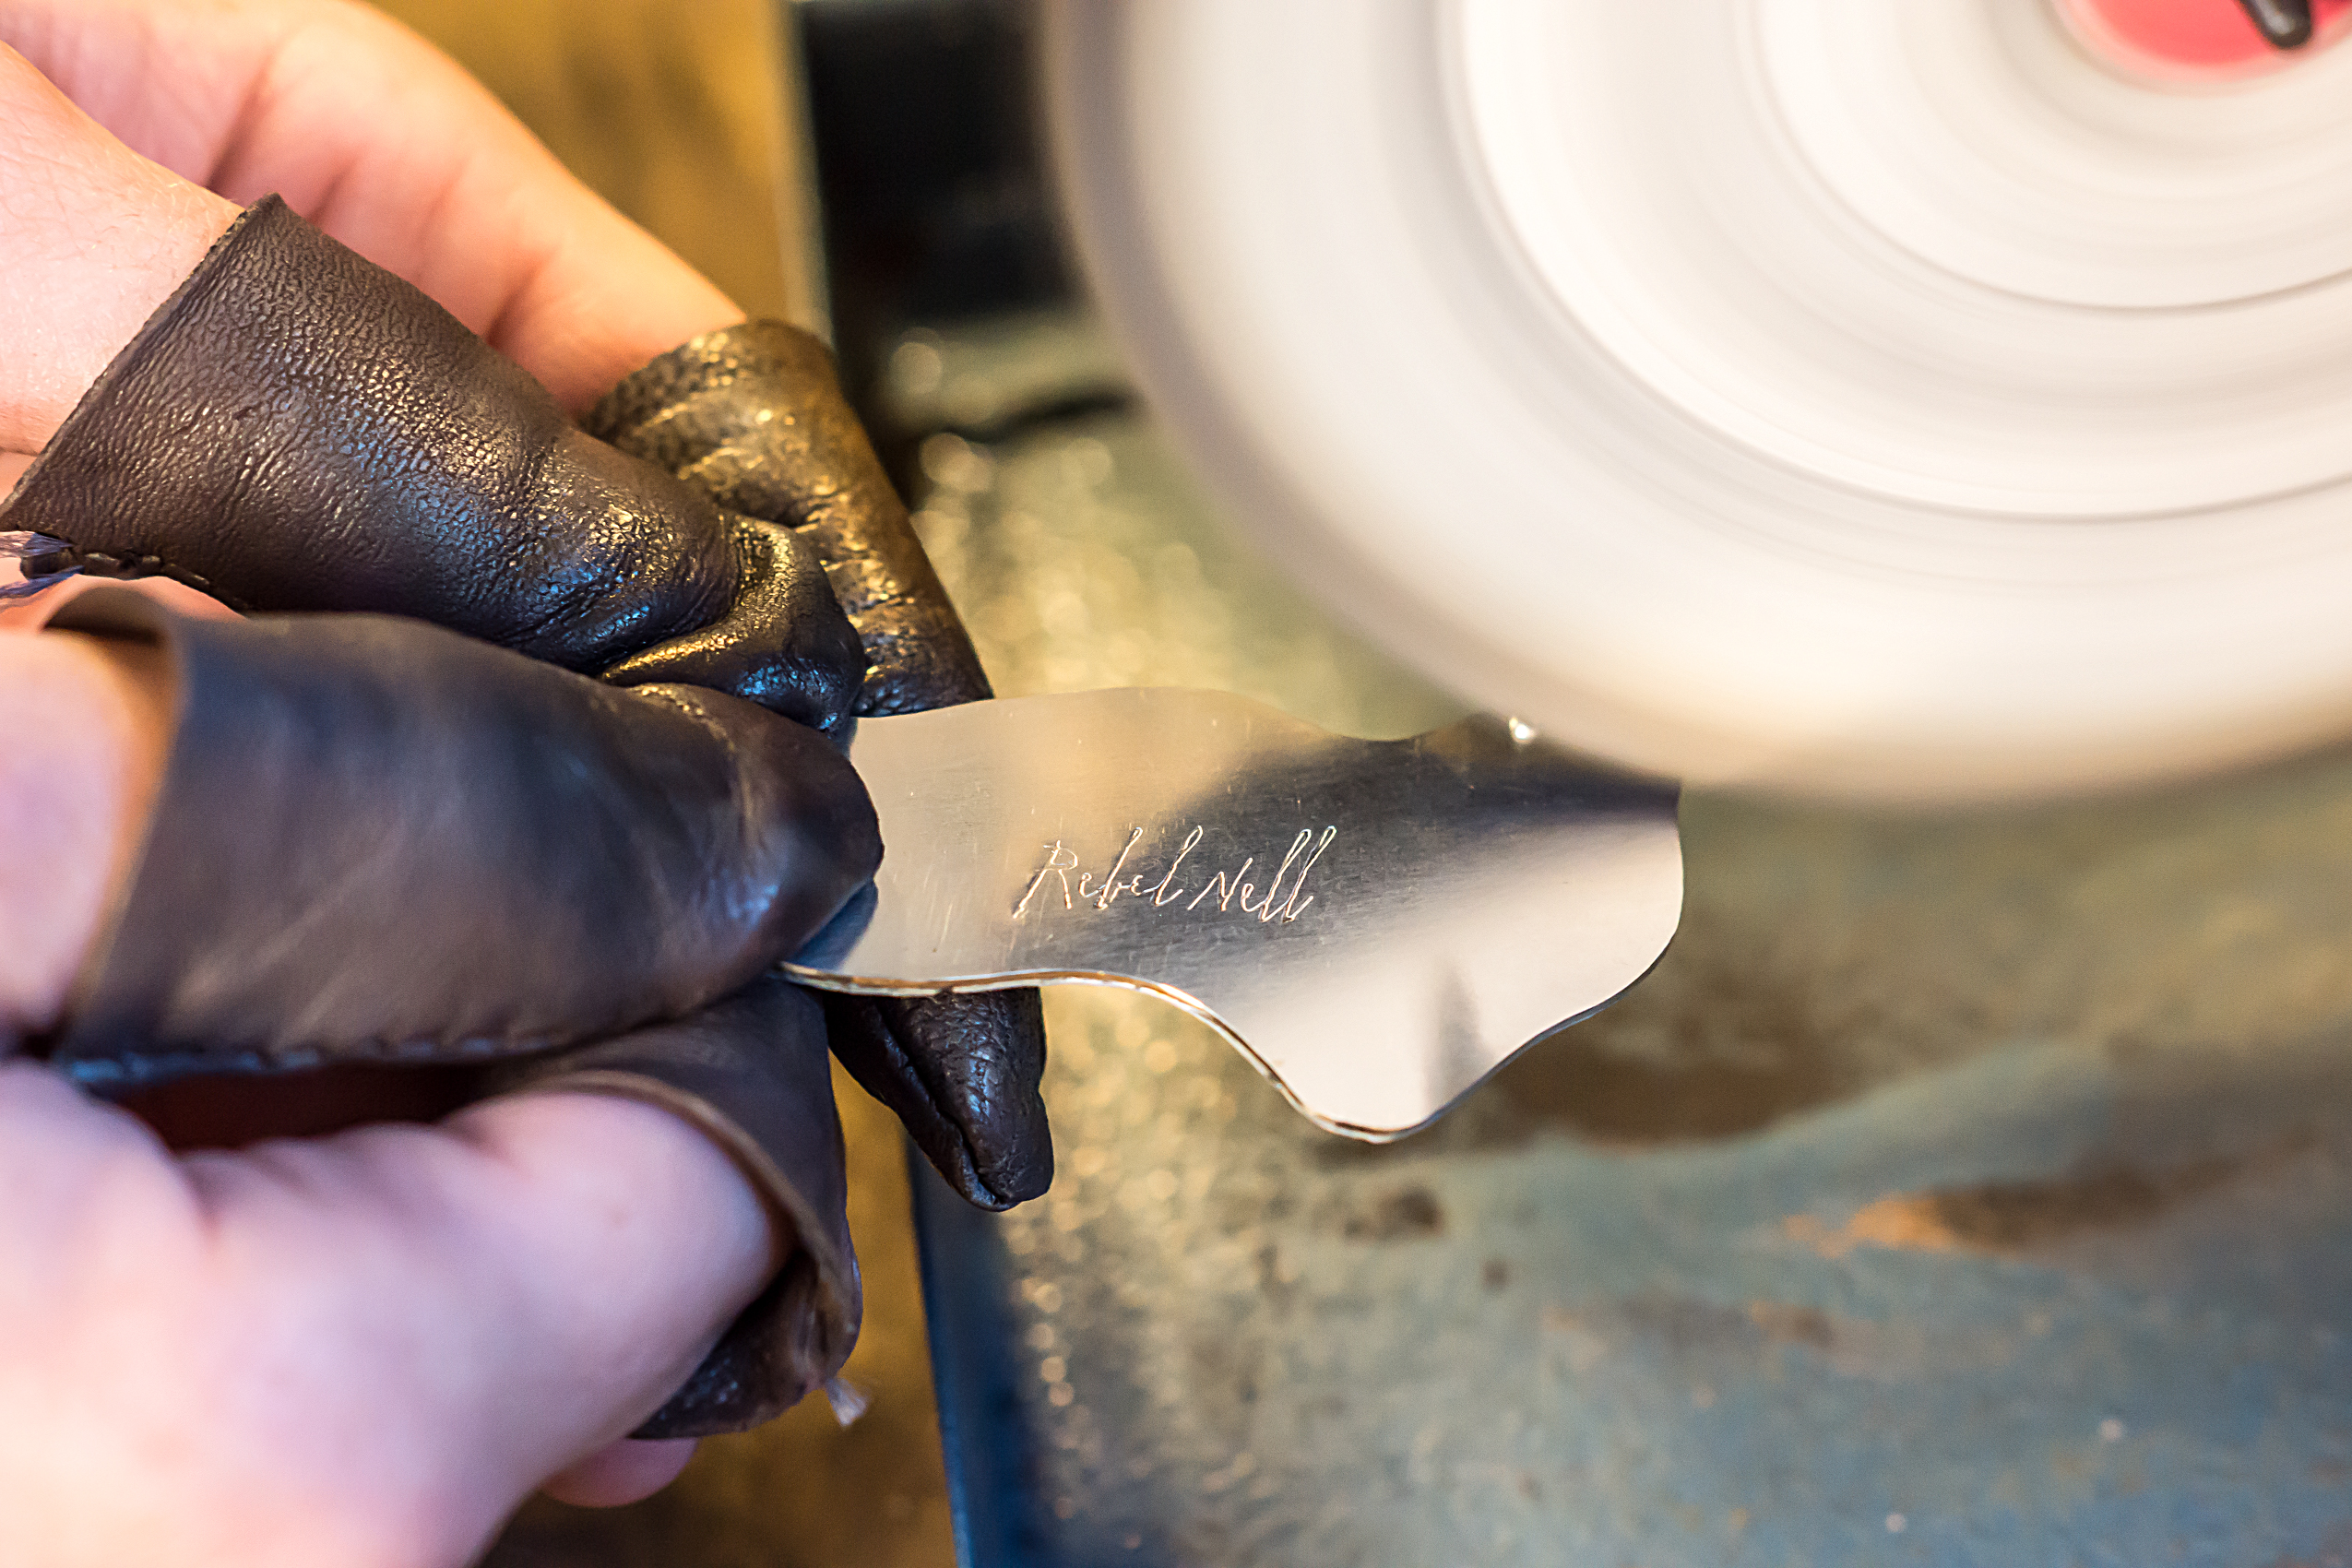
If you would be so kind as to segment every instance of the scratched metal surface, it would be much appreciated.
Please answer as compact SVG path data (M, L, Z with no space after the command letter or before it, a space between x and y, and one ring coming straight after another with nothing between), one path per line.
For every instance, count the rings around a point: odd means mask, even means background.
M873 796L887 853L873 885L794 956L786 972L816 987L885 994L1002 988L1021 980L1110 983L1155 993L1218 1028L1318 1124L1367 1139L1393 1138L1428 1123L1526 1044L1612 1001L1651 968L1675 931L1682 894L1674 788L1602 769L1491 717L1475 717L1412 740L1370 741L1336 735L1234 695L1185 687L1123 687L999 701L861 721L849 754Z
M939 1387L968 1561L984 1564L1574 1565L2173 1563L2261 1568L2352 1562L2352 754L2159 795L1967 817L1895 818L1695 795L1685 802L1688 911L1668 957L1621 1005L1519 1060L1428 1134L1372 1149L1315 1131L1204 1026L1146 998L1067 990L1049 996L1059 1177L1049 1198L1001 1218L980 1217L930 1185L920 1194ZM923 447L925 532L1005 692L1163 681L1237 688L1331 728L1398 735L1443 719L1446 700L1382 664L1257 566L1137 415L1104 413L980 446L944 434ZM1021 370L1018 336L965 342L925 333L891 362L900 398Z

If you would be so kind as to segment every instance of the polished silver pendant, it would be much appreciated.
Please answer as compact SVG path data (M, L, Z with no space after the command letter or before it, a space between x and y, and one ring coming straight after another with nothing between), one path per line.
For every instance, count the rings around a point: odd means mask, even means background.
M1675 931L1682 896L1676 790L1569 758L1518 726L1478 717L1408 741L1372 742L1333 735L1238 695L1182 689L1120 689L990 702L861 722L849 754L876 803L886 853L874 884L786 968L801 982L840 991L910 995L1073 980L1158 993L1218 1028L1313 1122L1353 1137L1384 1141L1425 1125L1524 1046L1610 1004L1652 966Z

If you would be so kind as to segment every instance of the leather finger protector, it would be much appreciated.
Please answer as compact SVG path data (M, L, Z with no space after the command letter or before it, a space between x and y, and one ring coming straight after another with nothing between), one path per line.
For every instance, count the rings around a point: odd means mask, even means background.
M410 615L588 674L626 662L644 679L695 679L828 731L844 720L865 672L863 650L826 589L814 552L723 514L704 493L579 431L545 389L412 285L337 244L269 196L247 210L101 374L0 508L0 528L65 542L23 563L28 579L73 572L103 576L172 576L244 611L350 611ZM767 614L748 616L742 604L747 576Z
M730 696L680 685L619 690L413 621L351 615L190 621L127 590L99 589L66 604L45 632L143 642L162 650L173 686L174 733L143 842L44 1051L54 1063L93 1087L120 1087L192 1074L303 1067L334 1062L479 1060L588 1039L695 1011L738 988L799 946L871 875L881 853L873 811L851 768L822 736Z
M860 1085L896 1113L934 1168L968 1202L999 1211L1045 1193L1052 1181L1052 1146L1039 1089L1045 1048L1039 992L1023 989L897 998L818 992L835 1052Z
M681 1116L714 1140L745 1173L770 1210L783 1263L763 1292L737 1316L688 1381L634 1435L640 1438L695 1437L741 1431L778 1416L838 1372L856 1340L863 1311L861 1283L848 1225L843 1141L832 1095L823 1020L814 1001L795 988L770 977L689 1017L571 1051L501 1065L488 1078L492 1094L556 1089L613 1094L649 1102Z
M815 338L780 322L762 320L701 336L645 367L611 391L582 421L587 432L676 476L723 508L789 526L812 544L872 665L856 708L861 716L909 712L984 698L992 694L976 653L862 428L839 390L830 354Z
M789 527L812 544L872 663L857 709L860 715L896 714L982 699L992 695L976 653L868 439L840 390L829 351L813 337L778 321L758 321L702 336L653 362L612 391L584 420L589 432L677 475L726 508ZM864 1087L896 1110L935 1168L972 1203L1004 1209L1047 1190L1053 1155L1040 1095L1045 1040L1037 992L1026 990L916 999L826 997L835 1051Z

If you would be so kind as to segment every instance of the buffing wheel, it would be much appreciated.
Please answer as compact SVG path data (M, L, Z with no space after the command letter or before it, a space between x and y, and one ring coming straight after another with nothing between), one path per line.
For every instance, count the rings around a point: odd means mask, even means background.
M2176 58L2123 0L1720 0L1698 6L1607 0L1064 0L1048 9L1049 99L1068 206L1097 290L1156 405L1241 519L1296 574L1410 662L1562 741L1694 780L1929 800L2075 790L2214 768L2352 731L2352 49L2332 47L2345 6L2320 0L2318 37L2291 55ZM2204 6L2253 39L2230 0L2177 0L2176 14Z

